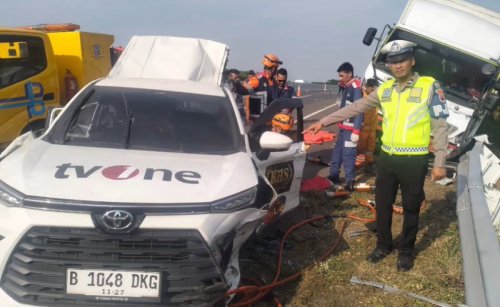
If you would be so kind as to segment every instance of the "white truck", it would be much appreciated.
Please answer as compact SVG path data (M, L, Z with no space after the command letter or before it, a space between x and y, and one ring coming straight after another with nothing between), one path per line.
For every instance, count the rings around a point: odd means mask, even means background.
M247 133L230 90L220 85L229 50L225 44L201 39L170 37L145 36L133 37L108 77L92 82L84 88L62 109L54 109L49 116L49 127L41 137L34 139L30 133L15 139L0 156L0 301L2 306L57 306L61 305L100 306L208 306L223 298L226 291L237 286L240 278L238 255L241 246L256 229L299 205L299 191L305 159L303 136L302 103L300 99L277 100L268 107ZM294 109L297 127L287 135L272 132L268 122L284 108Z
M374 39L378 41L372 60L365 71L365 78L375 78L382 82L392 78L388 69L385 64L384 57L380 52L380 47L391 41L399 39L410 41L417 44L415 55L416 62L415 69L419 74L432 76L439 81L444 88L450 113L448 120L449 127L448 131L450 142L456 143L460 135L464 132L484 89L486 85L498 78L498 69L500 65L500 14L461 0L409 0L404 11L399 20L394 26L386 25L380 35L376 38L377 28L368 28L363 40L363 44L370 45Z
M410 0L407 5L399 21L393 26L386 26L379 37L375 37L377 29L369 28L363 40L366 45L370 45L374 39L378 42L373 58L365 73L365 78L375 78L383 82L391 77L379 47L390 41L400 39L411 41L418 44L415 53L416 62L415 70L423 75L429 75L440 81L445 91L450 114L448 120L450 141L458 146L448 156L448 163L455 163L460 159L457 171L457 211L463 259L463 267L467 302L468 306L495 306L499 301L498 285L500 281L500 272L498 265L500 258L499 236L500 232L500 136L500 35L500 14L460 0ZM486 142L485 134L492 143Z

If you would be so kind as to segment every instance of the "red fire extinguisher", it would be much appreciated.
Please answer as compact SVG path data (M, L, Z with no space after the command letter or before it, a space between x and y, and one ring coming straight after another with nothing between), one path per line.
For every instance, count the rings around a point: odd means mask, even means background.
M64 79L66 102L68 102L78 91L78 85L76 77L67 69L66 72Z

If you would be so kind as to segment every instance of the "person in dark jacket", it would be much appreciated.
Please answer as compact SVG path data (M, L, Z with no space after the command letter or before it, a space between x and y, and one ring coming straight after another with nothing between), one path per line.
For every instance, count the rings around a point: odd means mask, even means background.
M245 115L243 98L242 96L250 94L247 87L246 82L241 82L239 78L240 71L236 69L230 69L225 72L224 85L226 87L230 90L233 95L239 110L241 116L244 121Z
M285 68L281 68L277 70L276 77L276 81L271 88L271 92L272 100L273 101L279 98L292 98L294 94L294 90L293 86L288 85L287 75L287 71Z

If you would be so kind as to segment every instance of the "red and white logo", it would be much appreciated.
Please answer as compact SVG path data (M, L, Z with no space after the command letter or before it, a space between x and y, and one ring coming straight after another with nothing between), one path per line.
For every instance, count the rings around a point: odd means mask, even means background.
M104 168L101 172L102 172L103 176L109 179L114 180L124 180L132 178L138 175L139 174L139 170L126 165L115 165L117 166L112 166Z

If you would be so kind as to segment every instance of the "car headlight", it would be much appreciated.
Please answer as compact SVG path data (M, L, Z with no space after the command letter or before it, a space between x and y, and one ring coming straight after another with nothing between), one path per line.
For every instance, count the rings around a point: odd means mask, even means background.
M230 212L242 209L250 206L254 203L257 191L257 187L256 186L249 189L239 193L217 201L212 204L211 207L212 212L217 213Z
M23 203L23 195L22 195L16 191L6 185L2 182L0 180L0 204L10 207L21 207Z

